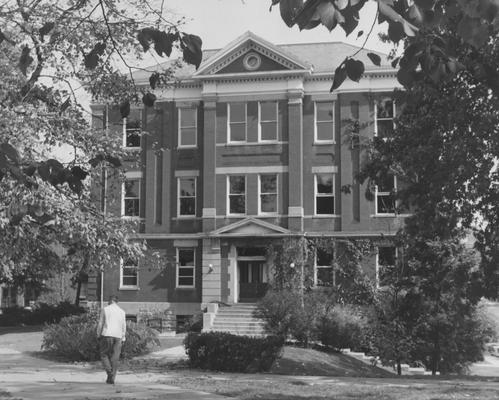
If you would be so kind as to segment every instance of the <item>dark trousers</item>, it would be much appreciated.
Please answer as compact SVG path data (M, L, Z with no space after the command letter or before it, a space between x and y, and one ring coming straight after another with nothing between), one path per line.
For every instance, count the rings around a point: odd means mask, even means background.
M119 338L105 336L101 336L99 346L100 344L100 354L102 363L104 368L110 377L114 380L117 372L122 343L121 339Z

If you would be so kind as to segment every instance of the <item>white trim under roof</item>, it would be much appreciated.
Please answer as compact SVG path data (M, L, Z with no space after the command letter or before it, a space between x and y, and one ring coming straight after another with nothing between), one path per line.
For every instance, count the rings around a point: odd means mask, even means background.
M253 174L264 173L262 174L269 173L288 173L288 166L282 166L279 165L275 166L256 166L224 167L217 167L214 172L219 175L226 174L230 175L233 174Z

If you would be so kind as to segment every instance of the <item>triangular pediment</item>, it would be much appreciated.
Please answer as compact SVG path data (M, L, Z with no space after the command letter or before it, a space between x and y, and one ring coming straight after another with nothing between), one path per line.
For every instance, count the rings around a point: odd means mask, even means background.
M290 54L269 42L257 36L251 32L247 32L241 36L211 57L205 63L201 65L195 76L215 75L239 73L247 73L291 70L306 71L310 70L311 66L300 60L295 56Z
M230 224L211 232L211 235L234 236L264 236L283 235L287 235L291 233L290 231L277 225L272 224L264 221L252 218L246 218L246 219Z

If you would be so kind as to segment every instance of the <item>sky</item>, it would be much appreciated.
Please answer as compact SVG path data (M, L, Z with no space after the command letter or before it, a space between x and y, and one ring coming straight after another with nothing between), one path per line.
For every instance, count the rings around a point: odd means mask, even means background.
M359 26L347 39L343 30L339 27L330 32L322 24L311 30L299 31L298 27L289 28L281 19L278 5L273 7L271 12L268 11L272 0L164 0L165 10L169 11L171 16L185 16L188 23L181 29L188 33L195 34L203 38L203 49L214 49L223 47L248 30L268 41L275 44L282 44L314 42L343 41L355 45L361 46L373 23L376 13L376 2L372 0L367 2L362 10ZM380 41L377 34L381 30L386 29L385 24L380 25L376 22L373 31L368 40L365 48L389 53L391 46ZM364 35L357 39L357 34L360 30L364 30Z

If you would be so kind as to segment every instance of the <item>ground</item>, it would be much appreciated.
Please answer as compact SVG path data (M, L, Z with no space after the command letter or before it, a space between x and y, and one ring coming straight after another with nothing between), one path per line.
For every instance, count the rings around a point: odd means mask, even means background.
M97 363L86 363L70 364L52 361L42 357L39 352L41 332L35 330L31 332L12 332L0 331L0 399L116 399L202 399L206 400L225 399L252 400L256 399L277 400L311 400L320 399L353 400L357 399L376 400L406 399L411 400L490 400L499 398L499 378L487 378L419 379L395 376L376 378L376 370L362 369L355 378L347 375L355 373L356 364L342 358L329 358L323 354L300 352L295 349L287 349L281 362L273 370L274 374L232 374L189 370L183 363L171 364L184 354L179 349L181 338L163 339L161 350L127 364L119 374L117 384L113 386L104 384L105 375ZM343 376L302 376L303 370L317 375L334 374ZM282 375L283 372L293 372L301 375Z

